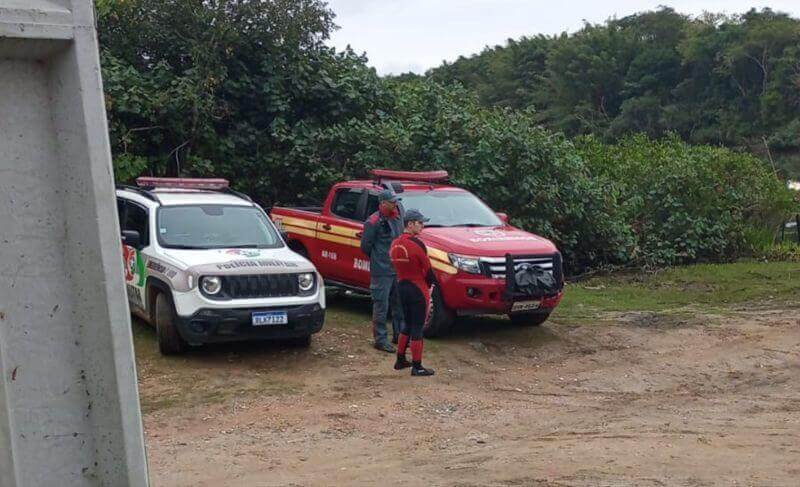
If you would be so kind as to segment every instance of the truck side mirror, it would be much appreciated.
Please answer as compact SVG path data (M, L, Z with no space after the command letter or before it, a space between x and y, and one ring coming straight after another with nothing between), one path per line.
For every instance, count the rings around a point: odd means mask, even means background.
M508 224L509 220L509 218L507 214L502 212L497 212L496 214L504 224Z
M122 242L123 244L134 248L140 251L141 247L141 240L139 232L134 230L122 230Z

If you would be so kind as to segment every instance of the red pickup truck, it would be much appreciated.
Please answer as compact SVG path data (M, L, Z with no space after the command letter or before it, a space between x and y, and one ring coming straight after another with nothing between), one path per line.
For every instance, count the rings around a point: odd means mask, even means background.
M399 195L402 208L416 208L430 219L421 236L428 249L436 280L431 291L431 312L425 327L426 336L437 336L447 331L458 315L491 314L508 314L514 323L538 325L544 322L560 301L563 291L562 256L551 241L508 225L506 214L494 212L476 196L466 190L446 184L448 176L446 171L415 172L372 170L373 180L356 180L334 184L322 207L274 207L270 213L272 220L284 234L291 248L309 258L324 278L326 285L369 293L369 259L360 251L360 239L365 219L378 209L378 192L388 188ZM517 273L532 270L548 274L552 285L544 290L521 289Z

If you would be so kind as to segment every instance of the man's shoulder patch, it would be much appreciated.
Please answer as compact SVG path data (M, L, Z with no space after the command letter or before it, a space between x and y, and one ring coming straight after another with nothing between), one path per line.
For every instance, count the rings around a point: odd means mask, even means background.
M375 224L377 224L380 216L378 212L376 212L374 213L368 217L367 222L374 225Z

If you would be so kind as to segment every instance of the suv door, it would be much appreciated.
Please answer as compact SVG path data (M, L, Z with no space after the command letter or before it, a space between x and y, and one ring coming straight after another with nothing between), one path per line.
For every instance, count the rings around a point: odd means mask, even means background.
M141 250L149 245L150 237L149 212L147 208L134 202L118 196L117 203L121 230L134 230L139 232L141 245L139 249L122 244L125 282L129 302L131 307L142 311L146 310L145 304L146 262Z
M319 245L321 272L332 279L352 285L357 285L357 281L354 277L356 267L366 265L363 254L360 250L360 239L363 228L363 214L365 202L365 194L362 188L339 188L336 193L327 212L320 217L317 226L317 237Z

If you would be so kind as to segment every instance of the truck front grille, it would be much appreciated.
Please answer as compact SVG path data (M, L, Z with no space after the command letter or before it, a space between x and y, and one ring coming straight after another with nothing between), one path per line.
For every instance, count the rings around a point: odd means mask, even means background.
M489 276L496 279L505 279L507 270L505 257L485 257L480 259L485 275ZM524 264L530 264L538 266L553 274L553 256L542 256L544 257L522 258L514 259L515 270L517 270Z
M284 297L296 296L299 294L298 279L297 274L274 274L272 275L248 275L224 276L222 294L231 299L242 299Z

